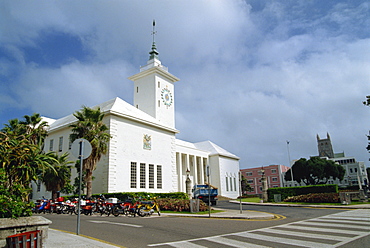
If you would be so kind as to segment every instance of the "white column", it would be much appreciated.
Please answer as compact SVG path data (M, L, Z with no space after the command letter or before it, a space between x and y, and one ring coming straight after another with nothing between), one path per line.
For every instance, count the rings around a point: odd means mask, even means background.
M189 155L187 154L182 154L182 160L183 158L182 163L183 161L182 166L182 168L181 173L182 171L181 180L182 178L181 183L181 188L182 188L181 192L186 192L186 188L185 184L186 180L186 171L188 167L189 169Z
M181 187L182 177L182 173L181 168L182 164L181 153L176 153L176 159L177 179L178 177L177 182L179 192L181 192L182 188Z
M198 160L196 156L193 156L194 172L193 183L197 183L198 181Z
M204 168L203 159L201 156L199 160L200 160L199 171L200 171L199 175L200 174L199 182L200 184L204 184Z

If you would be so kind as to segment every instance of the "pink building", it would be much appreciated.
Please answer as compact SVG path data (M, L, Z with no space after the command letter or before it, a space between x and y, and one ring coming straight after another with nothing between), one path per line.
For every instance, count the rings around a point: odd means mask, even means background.
M277 187L284 187L284 176L285 172L289 170L291 168L283 165L270 165L268 166L258 167L254 168L242 169L240 171L247 181L247 183L251 185L252 189L250 192L246 192L246 194L250 195L257 194L262 194L262 183L261 185L262 170L263 168L265 176L267 179L268 188Z

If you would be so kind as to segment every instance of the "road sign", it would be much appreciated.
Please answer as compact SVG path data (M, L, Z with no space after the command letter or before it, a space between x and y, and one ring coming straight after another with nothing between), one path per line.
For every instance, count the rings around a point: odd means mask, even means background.
M77 139L72 143L71 150L72 154L77 158L81 158L85 159L89 157L91 155L92 147L90 143L90 142L85 139Z
M90 142L85 139L77 139L72 143L71 150L72 154L77 158L79 158L80 162L79 179L79 193L77 211L78 209L77 224L77 229L76 234L79 235L80 229L80 218L81 202L82 174L83 164L83 160L87 158L91 155L92 147L90 143Z

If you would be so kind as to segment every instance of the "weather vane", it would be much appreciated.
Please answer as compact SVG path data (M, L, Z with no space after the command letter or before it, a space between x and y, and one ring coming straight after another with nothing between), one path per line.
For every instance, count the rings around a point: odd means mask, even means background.
M155 33L156 35L157 31L155 31L155 20L153 20L153 30L151 34L153 35L153 44L155 41Z

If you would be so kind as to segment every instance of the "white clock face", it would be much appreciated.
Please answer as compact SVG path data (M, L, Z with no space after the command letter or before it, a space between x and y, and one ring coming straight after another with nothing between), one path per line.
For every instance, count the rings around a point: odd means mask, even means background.
M173 101L171 92L167 88L163 88L165 89L162 89L161 94L162 99L165 105L167 106L171 106L172 102Z

